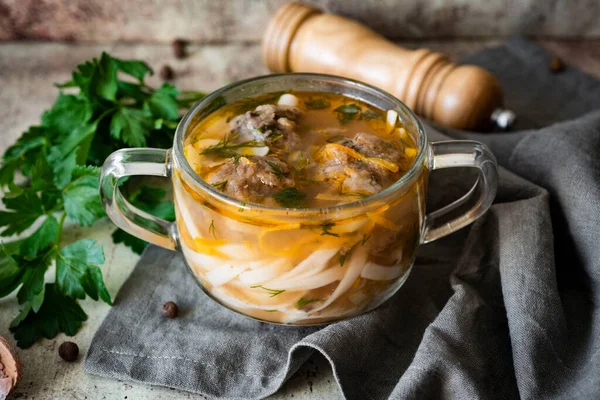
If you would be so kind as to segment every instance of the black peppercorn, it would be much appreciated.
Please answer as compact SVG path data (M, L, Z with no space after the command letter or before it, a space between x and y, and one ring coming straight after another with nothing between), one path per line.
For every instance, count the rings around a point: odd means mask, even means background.
M160 77L164 80L170 81L171 80L174 78L174 72L172 68L168 65L165 65L161 68L160 73Z
M185 40L181 39L177 39L173 41L172 45L174 54L176 58L181 59L186 57L187 55L187 48L186 50L187 43Z
M164 304L162 310L163 315L168 318L176 318L179 310L177 305L174 302L170 301Z
M59 355L63 360L70 362L75 361L77 358L79 353L79 349L77 344L73 342L68 341L61 344L58 349Z
M549 67L550 69L553 73L557 73L563 71L564 69L564 65L561 59L557 57L553 57L551 60Z

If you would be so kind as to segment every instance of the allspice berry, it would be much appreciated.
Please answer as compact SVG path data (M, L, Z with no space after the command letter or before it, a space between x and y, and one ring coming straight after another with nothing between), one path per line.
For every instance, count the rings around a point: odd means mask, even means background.
M73 342L68 341L63 343L59 346L58 352L61 358L67 362L71 362L75 361L78 357L79 351L78 345Z
M561 59L557 57L553 57L551 60L549 67L550 69L553 73L557 73L563 71L564 69L564 65Z
M176 318L178 315L179 310L177 305L174 302L170 301L164 304L162 310L163 315L168 318Z
M186 41L182 39L176 39L172 42L172 46L175 57L179 59L185 58L187 55L187 41Z
M165 65L161 68L160 73L160 77L164 80L169 81L173 79L175 74L174 73L173 69L168 65Z

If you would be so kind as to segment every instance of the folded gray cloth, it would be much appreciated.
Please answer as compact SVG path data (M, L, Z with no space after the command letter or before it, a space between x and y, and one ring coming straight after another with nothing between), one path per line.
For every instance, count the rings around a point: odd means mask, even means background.
M389 302L371 313L321 328L281 327L260 323L234 314L205 297L188 273L180 254L150 246L117 296L114 307L94 337L83 366L88 373L172 387L217 397L254 398L272 394L317 350L328 358L344 396L351 399L420 398L529 398L600 398L600 169L600 82L570 67L558 75L548 69L550 55L532 43L518 39L498 48L483 51L466 60L494 71L506 89L507 105L519 114L521 128L547 128L509 133L480 134L443 130L446 135L483 141L491 147L501 164L499 193L490 212L470 227L420 249L416 265L405 285ZM455 173L433 174L430 190L432 207L464 190ZM166 320L157 311L166 300L176 300L182 311L181 318ZM431 140L446 137L429 126Z

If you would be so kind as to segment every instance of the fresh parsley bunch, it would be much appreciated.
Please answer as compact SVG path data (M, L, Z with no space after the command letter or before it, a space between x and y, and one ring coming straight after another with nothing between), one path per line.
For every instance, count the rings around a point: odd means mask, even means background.
M43 113L40 126L31 126L3 156L0 171L0 184L4 191L3 201L6 211L0 211L0 236L19 235L37 222L40 226L26 238L0 245L0 299L18 289L17 298L23 308L10 325L19 346L27 349L40 337L52 338L60 332L73 336L88 317L77 301L88 297L111 304L111 298L105 286L99 266L105 262L103 248L91 239L82 239L65 246L60 242L65 218L82 226L90 226L105 215L98 193L99 166L110 153L120 148L146 146L167 148L171 146L175 128L180 118L179 110L200 99L204 94L197 92L180 93L174 86L165 83L158 90L147 86L143 79L153 71L145 62L134 60L121 60L104 53L99 58L80 64L72 74L72 80L58 86L61 90L52 108ZM163 218L174 219L173 205L161 201L165 193L162 189L140 187L129 189L129 197L134 205ZM115 242L124 242L139 253L145 247L145 243L117 230L113 235ZM53 263L56 267L54 283L45 283L45 273Z

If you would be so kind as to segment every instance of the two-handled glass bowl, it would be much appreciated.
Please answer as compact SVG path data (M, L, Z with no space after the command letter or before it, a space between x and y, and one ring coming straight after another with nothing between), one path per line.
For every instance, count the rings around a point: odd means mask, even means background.
M494 157L484 144L472 141L429 142L421 123L407 107L392 95L371 86L344 78L314 74L287 74L255 78L232 84L209 95L189 110L177 127L173 148L169 150L141 148L119 150L108 157L103 167L100 186L102 200L108 215L116 225L135 236L157 245L182 252L191 274L210 297L231 310L266 322L301 325L319 324L344 319L373 309L391 297L408 278L419 244L433 241L469 224L485 213L494 200L497 187L497 165ZM377 194L362 200L326 208L289 209L246 203L221 192L198 176L185 158L183 150L186 137L198 123L220 108L245 98L287 90L339 94L365 102L383 110L395 110L417 147L418 152L410 169L396 183ZM120 178L134 175L168 176L172 181L177 222L171 223L154 217L130 205L119 191L118 182ZM472 189L461 198L437 211L427 214L425 209L428 186L428 175L431 170L454 167L473 167L480 173Z

